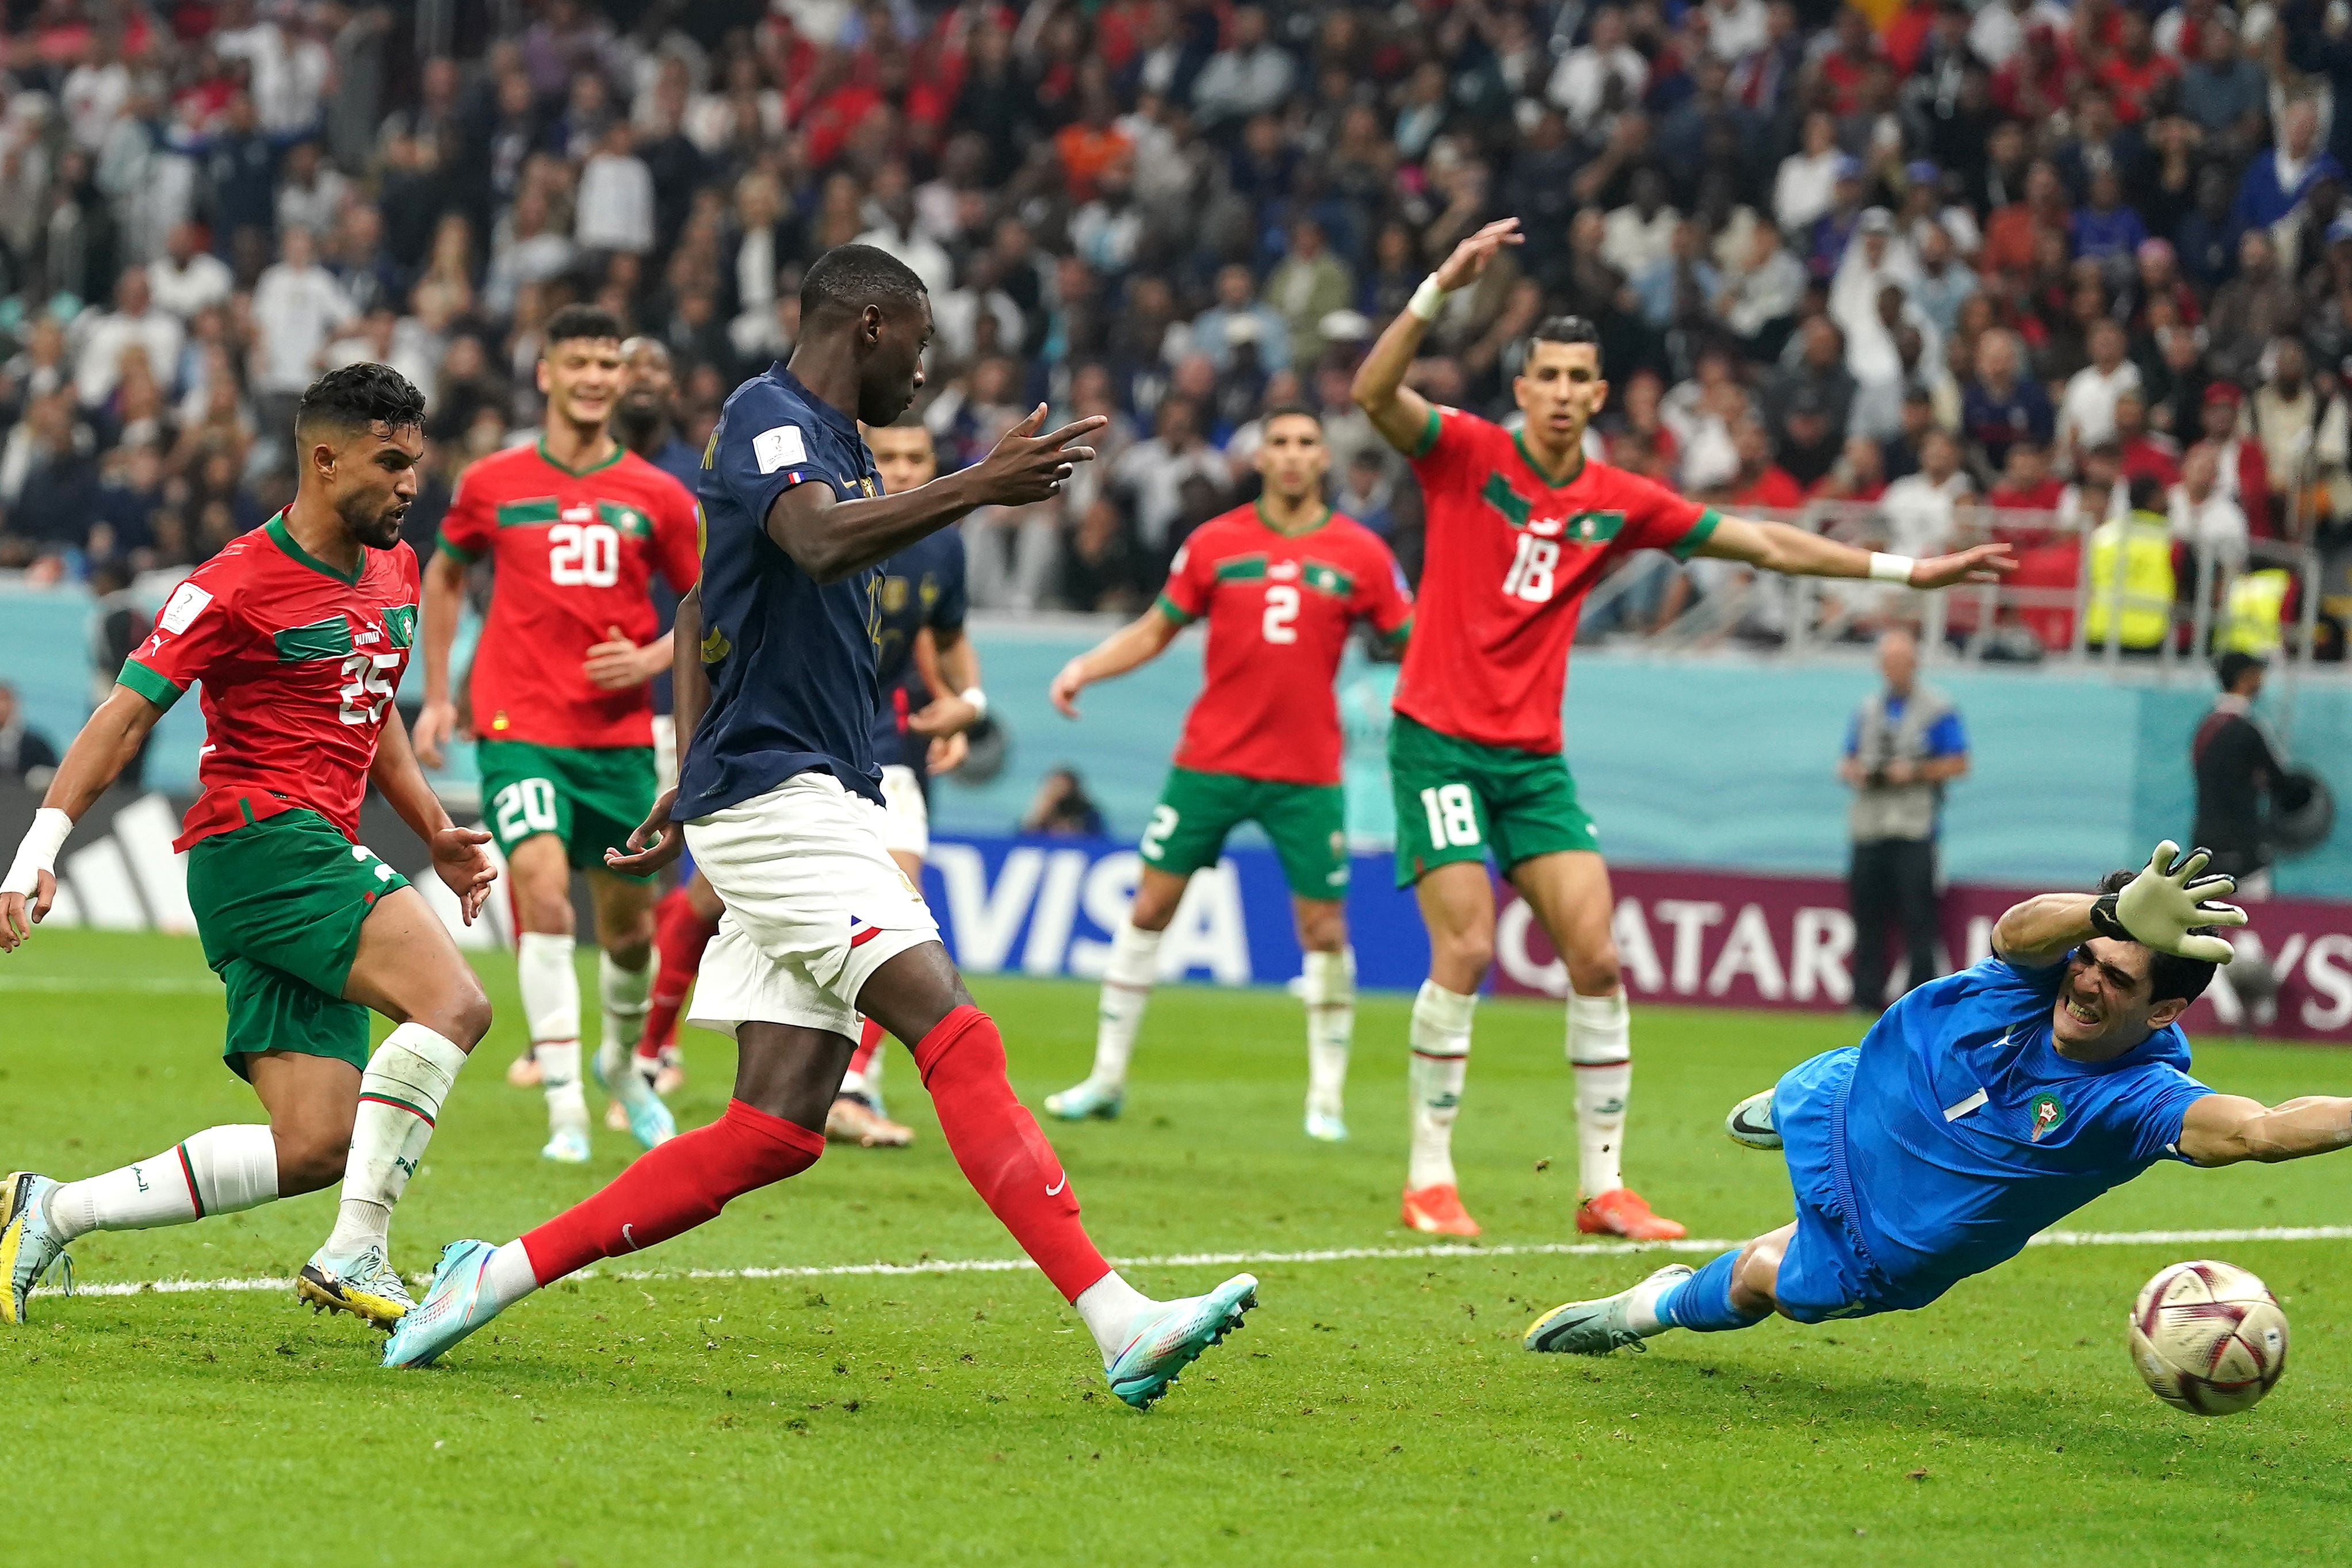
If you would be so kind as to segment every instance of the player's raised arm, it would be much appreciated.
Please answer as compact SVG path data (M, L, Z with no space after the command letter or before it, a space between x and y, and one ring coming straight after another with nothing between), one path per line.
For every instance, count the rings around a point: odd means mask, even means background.
M1695 554L1730 559L1788 575L1879 580L1922 590L1938 589L1964 584L1997 582L2018 565L2007 543L1987 543L1952 553L1922 559L1862 550L1789 524L1723 516Z
M470 925L487 900L498 870L483 847L492 840L489 832L457 827L424 776L397 707L388 707L369 773L370 782L430 850L434 870L458 899L463 921Z
M980 506L1027 506L1056 495L1076 463L1093 460L1095 449L1077 443L1108 422L1094 416L1040 436L1047 407L1042 404L1007 433L982 463L895 496L843 500L826 482L798 483L779 495L765 514L764 531L808 575L823 584L838 581L958 521Z
M1159 656L1186 624L1163 601L1087 651L1070 659L1052 681L1048 693L1055 708L1067 719L1079 718L1076 697L1087 685L1126 673Z
M1502 247L1525 243L1516 217L1492 222L1460 242L1446 260L1421 284L1406 307L1385 328L1356 372L1350 395L1391 447L1411 456L1422 447L1433 408L1424 397L1402 384L1423 336L1450 293L1476 282Z
M138 690L118 684L76 735L50 782L0 890L0 952L11 952L30 935L30 926L46 918L56 895L55 861L73 825L121 774L166 710Z
M2228 963L2234 954L2229 943L2210 928L2244 925L2244 910L2218 901L2234 892L2235 881L2223 875L2201 875L2211 856L2200 847L2185 855L2169 839L2158 845L2147 867L2118 892L2102 895L2054 893L2036 896L2008 910L1993 931L1993 951L2008 962L2027 968L2047 967L2095 935L2137 942L2156 951L2208 963Z

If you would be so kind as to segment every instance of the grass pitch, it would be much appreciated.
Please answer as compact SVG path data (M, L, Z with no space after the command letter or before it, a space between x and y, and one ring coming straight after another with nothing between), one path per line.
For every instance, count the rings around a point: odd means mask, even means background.
M891 1104L921 1135L908 1152L835 1150L804 1178L740 1201L715 1224L631 1261L659 1278L574 1280L530 1300L427 1373L378 1371L375 1337L347 1319L314 1319L279 1289L37 1298L34 1324L0 1341L0 1425L12 1454L0 1562L614 1564L642 1563L1675 1563L1765 1556L1785 1562L2147 1562L2165 1550L2341 1560L2352 1542L2344 1428L2352 1415L2352 1261L2340 1240L2042 1247L1919 1314L1660 1340L1650 1353L1591 1362L1523 1354L1516 1336L1535 1310L1638 1279L1656 1258L1533 1253L1258 1262L1263 1307L1149 1415L1114 1401L1076 1319L1034 1271L691 1279L690 1271L1013 1258L1014 1248L959 1178L903 1052L891 1063ZM1154 997L1125 1121L1050 1129L1105 1249L1129 1258L1415 1247L1399 1226L1406 999L1372 997L1360 1009L1348 1145L1312 1145L1298 1133L1304 1035L1297 1003L1277 993L1168 989ZM219 1065L220 996L191 940L47 931L0 968L0 1163L74 1177L152 1152L204 1125L258 1117L247 1091ZM1629 1174L1699 1237L1745 1237L1786 1218L1786 1177L1718 1133L1727 1106L1804 1056L1854 1037L1845 1020L1641 1009ZM542 1163L541 1099L501 1081L518 1039L511 963L484 964L499 1016L394 1221L396 1254L417 1271L456 1236L507 1239L609 1178L635 1146L601 1130L587 1170ZM1457 1139L1465 1194L1494 1248L1572 1242L1575 1151L1556 1007L1488 1003ZM2250 1415L2206 1422L2168 1411L2141 1389L2121 1345L2128 1302L2160 1265L2216 1255L2257 1270L2287 1304L2294 1346L2284 1384ZM2273 1169L2158 1170L2072 1222L2102 1232L2339 1224L2352 1189L2352 1154ZM331 1193L172 1231L88 1237L75 1248L84 1287L290 1276L331 1222ZM999 980L976 988L1006 1029L1016 1086L1031 1104L1081 1075L1091 1054L1091 987ZM2312 1048L2212 1044L2199 1054L2208 1082L2271 1099L2346 1087L2345 1058ZM715 1118L732 1067L728 1042L691 1031L682 1123ZM1237 1265L1143 1261L1129 1276L1159 1295L1201 1290Z

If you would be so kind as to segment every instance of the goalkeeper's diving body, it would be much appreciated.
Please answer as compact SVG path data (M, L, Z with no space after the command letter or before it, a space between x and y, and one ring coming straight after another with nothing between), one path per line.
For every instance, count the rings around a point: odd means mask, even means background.
M2194 1078L2179 1018L2232 952L2217 928L2244 924L2230 878L2202 875L2210 856L2165 842L2140 873L2115 872L2097 895L2047 893L2011 907L1995 926L1992 955L1972 968L1916 988L1880 1018L1859 1045L1812 1058L1732 1110L1726 1130L1738 1142L1783 1151L1796 1200L1797 1219L1694 1270L1675 1264L1614 1297L1565 1304L1537 1319L1524 1337L1530 1351L1601 1354L1677 1328L1707 1332L1748 1327L1776 1313L1806 1323L1927 1307L1958 1282L2009 1260L2039 1231L2166 1158L2200 1166L2288 1160L2352 1145L2352 1099L2307 1096L2274 1107L2211 1090Z

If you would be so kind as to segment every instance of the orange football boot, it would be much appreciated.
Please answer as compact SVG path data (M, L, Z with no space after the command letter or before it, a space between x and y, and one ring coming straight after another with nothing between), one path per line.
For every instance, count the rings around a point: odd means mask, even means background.
M1654 1215L1644 1199L1629 1188L1621 1187L1580 1202L1576 1215L1576 1228L1588 1235L1612 1235L1637 1240L1673 1240L1685 1238L1688 1233L1683 1224Z
M1455 1184L1444 1184L1405 1192L1402 1197L1402 1224L1422 1233L1472 1237L1481 1235L1481 1227L1463 1208Z

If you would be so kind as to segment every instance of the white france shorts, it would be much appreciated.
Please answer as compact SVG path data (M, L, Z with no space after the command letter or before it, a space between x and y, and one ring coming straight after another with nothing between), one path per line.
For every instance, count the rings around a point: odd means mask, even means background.
M921 783L913 767L887 763L882 769L882 787L885 797L884 847L887 850L927 859L929 845L928 810Z
M693 858L726 905L718 934L704 960L688 1021L732 1035L741 1023L758 1021L812 1027L856 1039L861 1024L855 1000L875 971L889 959L940 936L932 914L885 848L885 810L824 773L799 773L770 792L687 824L684 833Z

